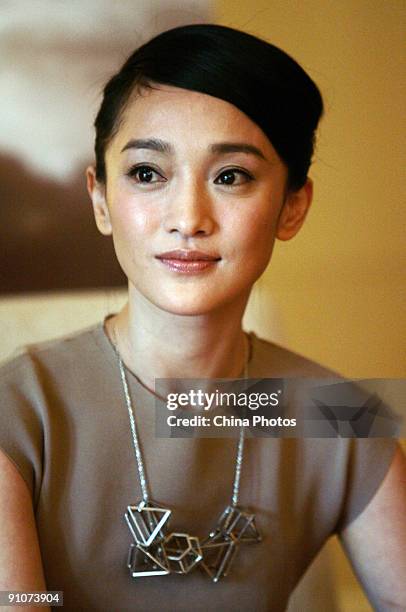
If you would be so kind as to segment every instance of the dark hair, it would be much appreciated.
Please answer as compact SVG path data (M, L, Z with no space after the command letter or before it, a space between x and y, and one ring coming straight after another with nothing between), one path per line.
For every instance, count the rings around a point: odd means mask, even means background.
M105 183L106 173L104 156L107 145L118 129L121 117L130 96L137 87L147 87L155 83L169 85L210 95L229 102L242 111L258 125L267 136L288 170L288 187L293 190L304 185L313 154L315 131L323 110L323 102L317 86L295 60L275 46L247 33L219 25L202 24L178 27L162 33L140 47L129 57L120 70L105 86L103 100L95 121L96 135L95 147L96 161L96 178Z

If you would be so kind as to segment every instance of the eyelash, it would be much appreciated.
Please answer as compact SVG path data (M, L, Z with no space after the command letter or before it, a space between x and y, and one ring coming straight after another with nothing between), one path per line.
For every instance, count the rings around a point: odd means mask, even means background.
M240 186L241 185L253 181L254 177L249 173L245 170L239 169L241 168L232 167L221 171L217 178L214 180L215 184L221 184L226 187ZM244 178L244 182L236 185L233 184L229 185L225 183L217 183L218 179L222 176L228 174L239 175Z
M245 170L235 167L231 167L221 171L216 178L214 182L216 184L220 184L224 186L229 188L236 187L254 180L253 176ZM165 182L166 180L161 173L151 166L146 164L142 164L131 167L127 174L129 177L134 179L137 184L144 184L142 185L154 184L158 182ZM243 182L236 185L234 183L230 184L218 182L221 177L228 174L239 175L245 179ZM153 173L159 176L163 180L151 181L143 181L137 180L138 174L141 170Z
M151 166L146 164L142 164L134 166L128 171L127 175L131 178L132 178L139 184L152 184L147 182L149 181L144 182L137 180L138 174L141 170L146 170L147 172L151 172L159 176L162 180L163 181L153 181L153 183L157 182L161 182L165 181L164 177L155 169Z

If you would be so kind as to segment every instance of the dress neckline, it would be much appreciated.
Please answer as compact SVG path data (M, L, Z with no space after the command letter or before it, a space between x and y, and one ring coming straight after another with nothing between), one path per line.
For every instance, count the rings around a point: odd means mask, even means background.
M105 322L117 313L109 313L96 327L97 335L106 351L110 362L117 364L117 357L116 350L112 342L105 329ZM257 338L256 334L252 331L249 332L245 331L249 340L249 357L247 365L247 377L250 378L250 370L254 361L254 356L256 352L256 342ZM149 393L155 393L150 388L146 386L136 374L123 362L126 373L132 381Z

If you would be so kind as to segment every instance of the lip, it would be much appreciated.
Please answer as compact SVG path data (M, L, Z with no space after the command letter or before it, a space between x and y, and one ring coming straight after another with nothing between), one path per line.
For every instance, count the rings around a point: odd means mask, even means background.
M215 266L217 262L222 258L214 254L196 250L178 249L162 253L156 256L163 264L173 271L184 273L199 273Z
M213 254L195 250L177 249L179 250L175 250L162 253L156 256L159 259L171 260L192 261L217 261L221 259L219 256Z

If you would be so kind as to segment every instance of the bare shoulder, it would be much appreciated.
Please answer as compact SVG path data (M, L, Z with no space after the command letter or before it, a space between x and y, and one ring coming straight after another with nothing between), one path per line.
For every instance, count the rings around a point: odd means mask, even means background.
M34 515L30 493L27 485L17 468L8 456L0 449L0 590L45 590L45 585ZM15 559L25 559L24 564L16 564Z

